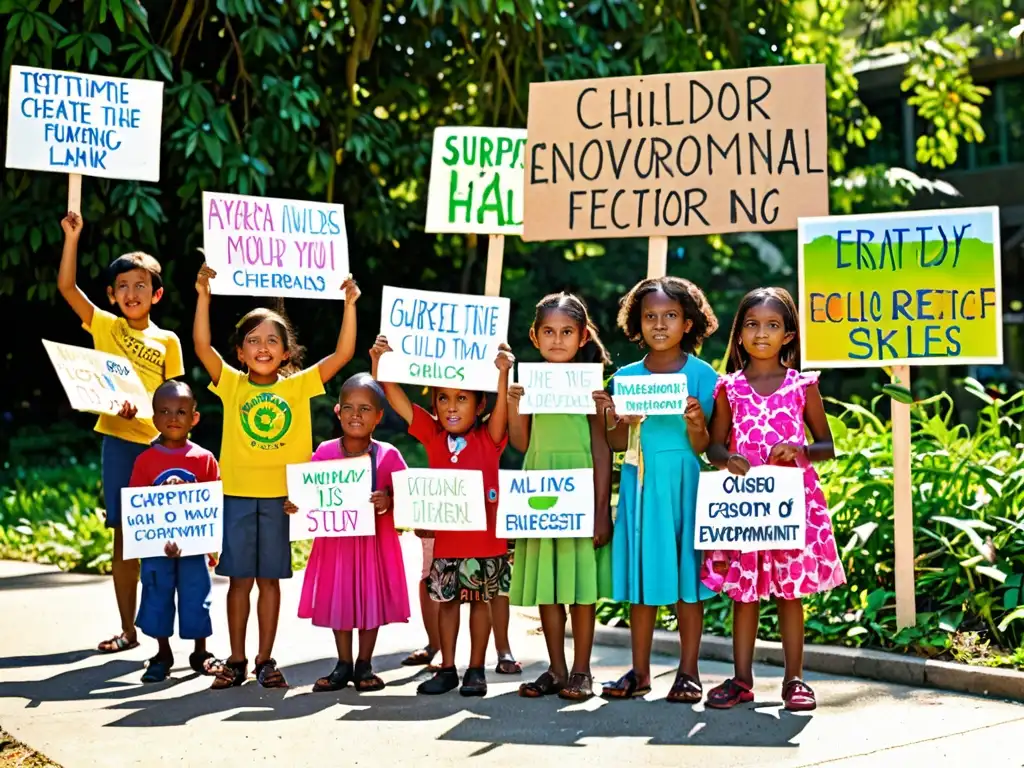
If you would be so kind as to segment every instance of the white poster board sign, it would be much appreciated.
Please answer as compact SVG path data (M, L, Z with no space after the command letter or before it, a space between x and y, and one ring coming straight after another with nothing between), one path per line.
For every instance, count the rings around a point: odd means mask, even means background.
M518 381L525 389L519 405L519 412L523 414L596 414L593 392L603 389L603 368L602 364L546 363L537 364L519 363L518 367Z
M221 552L223 524L223 488L221 480L212 482L123 488L121 494L124 559L165 557L164 548L169 541L176 544L184 556Z
M632 415L664 415L685 413L688 395L688 380L686 374L655 374L642 376L616 376L613 382L613 401L617 416Z
M695 550L755 551L804 549L806 533L806 502L802 468L760 466L751 468L747 475L739 476L726 471L703 472L700 477L695 520Z
M288 499L300 509L290 517L290 541L296 541L322 537L375 536L375 513L370 498L372 491L371 459L368 455L354 458L290 465L286 466Z
M215 192L203 192L204 253L207 264L219 274L209 282L213 294L331 299L344 299L342 284L350 273L348 247L343 205L238 195Z
M434 130L428 196L428 204L425 231L429 233L463 233L521 235L523 227L523 190L526 129L515 129L476 127L442 127Z
M394 519L395 527L439 531L482 531L488 529L482 473L476 470L409 469L393 473L392 477L394 493Z
M151 397L130 362L125 358L90 349L43 340L44 346L73 408L84 412L115 415L119 413L126 400L137 408L136 417L150 420L153 416Z
M539 470L517 471L501 470L496 534L497 538L588 538L593 536L595 520L595 500L593 469L571 470Z
M499 373L495 365L499 345L507 340L510 303L506 298L430 292L384 286L382 294L381 334L386 336L393 352L381 356L377 375L379 381L497 392Z
M164 84L153 81L75 73L12 65L10 73L6 167L38 171L47 171L107 178L158 182L160 177L161 128Z

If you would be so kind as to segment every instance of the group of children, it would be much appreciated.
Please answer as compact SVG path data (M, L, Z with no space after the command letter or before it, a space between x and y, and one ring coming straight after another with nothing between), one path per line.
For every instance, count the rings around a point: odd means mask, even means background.
M335 410L343 436L312 448L310 402L355 355L358 286L346 280L343 323L334 352L304 369L301 349L285 316L257 308L238 321L232 342L239 369L228 364L212 345L209 316L213 270L204 265L198 274L194 348L225 408L220 462L187 439L199 416L193 394L184 382L180 341L150 321L150 308L161 299L160 265L148 254L126 254L111 264L108 300L122 312L120 318L96 307L75 284L80 217L68 213L58 287L100 350L129 358L154 398L153 422L139 419L129 404L116 416L100 416L107 525L115 531L114 581L123 631L99 646L109 653L138 647L136 627L159 642L143 680L165 680L173 663L169 643L178 596L179 635L196 643L189 666L214 678L213 689L242 685L250 673L245 644L251 592L256 585L259 642L253 672L264 688L288 685L272 654L280 611L280 579L291 577L286 465L369 455L376 536L314 539L297 614L334 632L339 662L313 689L375 691L385 686L371 665L378 628L409 619L410 605L393 507L392 474L407 467L399 450L373 437L387 404L408 424L409 434L423 444L430 468L478 470L482 473L488 524L486 531L419 531L425 554L420 597L425 617L436 615L436 637L406 662L428 664L439 650L442 663L418 693L485 695L484 659L492 630L499 648L499 672L520 672L507 643L508 604L538 607L549 656L548 670L519 688L520 696L584 700L594 695L591 662L597 600L605 597L631 604L632 668L601 692L608 699L629 699L650 692L650 658L657 607L673 604L678 617L681 661L667 700L694 704L704 698L698 667L704 600L721 591L734 601L734 676L707 693L706 706L725 709L753 699L753 654L761 599L777 601L786 663L782 695L787 710L813 710L815 694L802 679L803 597L843 584L845 577L813 463L833 457L832 440L815 374L799 372L798 310L786 290L762 287L743 298L732 327L726 376L720 376L695 354L719 324L701 289L676 276L642 280L622 298L617 324L645 356L615 372L615 377L685 374L690 398L684 415L619 416L609 392L593 392L596 415L520 414L523 386L508 383L514 354L503 344L494 363L500 372L497 395L446 387L432 388L430 411L412 403L399 384L376 381L378 362L392 348L381 335L370 351L371 371L345 380ZM142 561L142 605L135 616L138 562L123 560L119 497L122 486L219 480L224 487L223 544L216 572L230 579L227 601L230 654L220 661L207 650L211 582L205 556L182 557L171 543L165 557ZM694 549L696 501L702 453L710 464L738 475L767 464L802 468L807 498L806 546L795 551L703 552ZM512 543L496 537L499 459L508 443L525 454L524 469L594 469L595 527L592 539L522 539ZM611 362L582 299L560 292L539 301L529 337L546 363ZM469 603L470 663L461 680L454 662L462 603ZM612 452L625 454L614 523L611 506ZM566 620L572 620L572 665L565 653Z

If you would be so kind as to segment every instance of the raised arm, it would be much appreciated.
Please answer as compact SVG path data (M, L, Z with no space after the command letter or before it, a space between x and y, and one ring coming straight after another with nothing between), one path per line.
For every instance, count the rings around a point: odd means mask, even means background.
M216 276L216 272L204 263L200 270L196 281L197 301L193 330L193 342L197 356L210 376L214 385L219 384L224 364L223 359L212 345L209 314L211 295L209 280Z
M69 211L61 223L65 237L57 283L60 293L85 325L91 326L96 307L77 284L77 256L79 239L84 225L82 218L76 213Z
M342 324L335 351L320 361L318 366L322 382L326 383L330 380L346 365L351 361L355 353L357 323L356 318L356 303L361 294L360 290L350 275L343 284L342 288L345 292L345 305Z
M407 424L412 424L414 413L412 404L401 386L392 382L380 382L389 403L399 416L405 420ZM393 351L384 336L378 336L370 351L371 363L371 374L374 379L378 378L379 361L382 355Z
M530 414L520 414L519 409L524 388L521 384L511 384L508 388L508 424L509 442L513 448L525 454L529 445L531 422Z
M598 547L606 545L611 536L611 512L610 508L612 465L612 455L607 440L607 433L600 414L589 417L594 477L595 507L595 523L594 546Z
M506 432L508 425L508 382L510 370L514 364L515 359L508 345L501 343L495 364L499 371L499 381L495 404L487 425L489 435L492 441L496 444L501 442Z

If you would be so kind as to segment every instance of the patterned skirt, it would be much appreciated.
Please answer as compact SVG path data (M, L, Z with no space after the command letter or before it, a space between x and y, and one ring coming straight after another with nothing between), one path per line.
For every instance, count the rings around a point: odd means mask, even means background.
M511 577L511 568L508 555L487 558L434 558L427 582L428 593L435 602L449 602L455 600L462 602L487 602L500 595L508 593Z

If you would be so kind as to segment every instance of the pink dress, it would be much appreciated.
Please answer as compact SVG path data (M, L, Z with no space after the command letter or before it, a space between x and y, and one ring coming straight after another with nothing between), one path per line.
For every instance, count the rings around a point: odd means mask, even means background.
M315 538L306 569L298 612L300 618L311 619L315 626L345 631L374 629L386 624L407 622L410 616L408 591L400 542L394 524L393 511L375 517L375 536ZM388 443L372 441L371 448L374 465L373 490L392 488L391 473L406 469L407 465L399 451ZM344 458L339 439L321 443L314 453L312 461L326 461Z
M738 602L753 602L768 598L794 599L832 589L845 583L845 573L839 558L826 501L815 469L804 456L800 456L795 465L803 468L806 494L806 547L802 550L769 550L756 552L714 551L708 554L703 564L701 577L704 584ZM807 445L804 417L807 387L817 384L819 373L813 372L803 373L790 369L778 389L766 398L754 391L741 371L720 378L719 387L724 387L732 413L731 451L743 455L753 467L767 464L772 447L780 442Z

